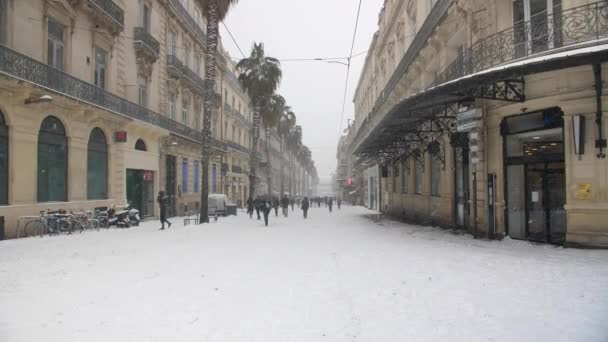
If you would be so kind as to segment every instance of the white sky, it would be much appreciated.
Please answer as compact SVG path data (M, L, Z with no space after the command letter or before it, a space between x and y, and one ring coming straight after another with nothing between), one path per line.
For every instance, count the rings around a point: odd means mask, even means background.
M254 41L264 43L267 55L282 59L329 57L347 57L350 51L359 0L309 0L305 1L285 0L241 0L230 12L225 22L243 51L248 56ZM352 101L357 83L365 58L365 53L353 59L348 89L345 114L341 129L340 124L347 66L319 61L295 62L282 61L283 79L279 92L283 95L296 114L298 123L303 126L303 141L311 150L320 177L328 176L335 172L337 143L342 130L347 127L347 119L354 118L354 107ZM377 28L377 19L384 0L363 0L353 55L366 51ZM220 25L223 44L233 58L243 58L238 49L222 26Z

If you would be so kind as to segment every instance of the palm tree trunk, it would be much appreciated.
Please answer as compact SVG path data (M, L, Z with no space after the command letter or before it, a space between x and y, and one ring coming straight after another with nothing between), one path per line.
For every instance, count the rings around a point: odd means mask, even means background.
M293 181L293 168L292 153L288 146L289 167L289 171L288 169L289 175L289 185L288 183L289 189L289 197L292 198L293 198Z
M257 182L257 174L256 174L258 163L257 154L257 150L259 135L260 124L262 103L260 99L254 100L254 107L253 124L251 130L252 143L251 147L250 164L250 189L249 193L251 198L255 198Z
M280 171L281 175L280 192L280 197L283 197L284 191L284 180L285 182L284 175L284 145L284 137L282 133L280 136Z
M270 151L271 147L271 131L270 127L266 127L266 142L267 164L267 183L268 193L270 200L272 197L272 182L271 178L272 174L271 155Z
M219 33L218 24L218 10L216 1L209 1L208 6L207 37L207 51L206 56L204 92L204 119L202 135L202 150L201 154L202 160L202 172L200 209L200 223L209 223L208 208L209 180L209 167L211 130L211 119L213 111L216 106L215 86L216 78L216 57Z

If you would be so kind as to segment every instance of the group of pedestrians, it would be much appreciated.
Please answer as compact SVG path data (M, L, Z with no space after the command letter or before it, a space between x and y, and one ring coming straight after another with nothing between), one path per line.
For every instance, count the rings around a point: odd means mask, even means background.
M311 203L314 207L315 203L317 207L324 207L322 206L328 207L330 212L332 212L334 203L334 198L332 197L326 196L324 197L317 197L311 198ZM335 201L339 211L341 207L341 200L342 199L338 198Z

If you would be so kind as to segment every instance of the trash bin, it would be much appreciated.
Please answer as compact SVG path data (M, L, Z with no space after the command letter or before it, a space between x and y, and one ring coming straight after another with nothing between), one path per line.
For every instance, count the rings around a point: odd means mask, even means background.
M226 204L226 216L232 216L230 215L237 216L237 205L235 204Z

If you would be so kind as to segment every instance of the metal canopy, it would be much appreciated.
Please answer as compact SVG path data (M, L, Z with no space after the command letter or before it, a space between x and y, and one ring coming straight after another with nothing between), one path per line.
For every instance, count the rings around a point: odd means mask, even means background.
M528 63L516 63L466 76L431 88L423 92L410 97L396 104L353 153L365 158L371 158L392 159L404 154L417 140L411 138L411 133L424 140L425 133L433 133L434 128L441 132L449 131L456 114L461 103L468 103L476 99L486 99L513 102L525 102L525 76L533 74L599 63L608 61L608 45L603 49L593 49L573 57L567 54L561 54L557 57L553 58L549 55L542 59L537 59Z

